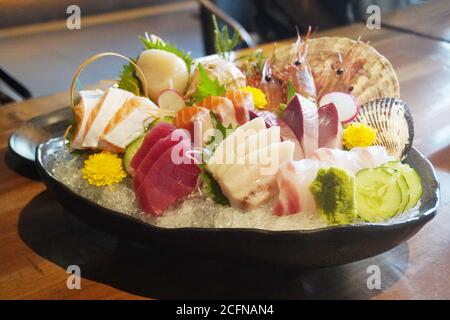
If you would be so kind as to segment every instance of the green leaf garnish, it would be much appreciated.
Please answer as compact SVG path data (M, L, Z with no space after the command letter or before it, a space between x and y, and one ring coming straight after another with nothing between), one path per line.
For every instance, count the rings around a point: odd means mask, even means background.
M288 80L287 87L287 100L288 102L295 96L296 92L293 84L291 80Z
M213 177L205 168L204 164L199 165L201 171L199 177L202 182L202 189L203 193L205 193L207 197L211 199L216 203L225 206L229 206L229 201L222 191L219 184Z
M207 96L221 96L225 94L226 90L225 86L221 84L217 79L211 80L208 76L202 64L199 64L198 67L200 78L200 82L195 93L193 94L192 98L194 103L200 101L204 100Z
M120 73L120 78L118 83L118 87L121 89L128 91L138 96L142 95L141 94L141 84L135 73L135 67L130 63L125 65L124 65Z
M157 39L153 41L147 37L140 37L140 39L144 45L145 49L156 49L161 50L172 53L183 59L187 67L189 73L192 64L192 60L191 53L189 52L185 54L183 50L176 47L176 45L173 45L167 42L162 42L161 40Z
M205 147L203 151L203 160L204 162L208 162L209 158L211 157L218 145L230 135L234 130L234 129L231 125L227 126L226 128L212 111L210 111L210 114L213 127L216 131L220 132L220 140L219 138L215 136L211 136L210 140L207 142Z
M232 52L239 42L240 35L238 30L234 30L233 36L234 37L230 38L227 25L222 26L222 30L220 30L215 15L212 15L212 18L214 30L214 45L216 53L222 58L229 61L230 59L230 53Z

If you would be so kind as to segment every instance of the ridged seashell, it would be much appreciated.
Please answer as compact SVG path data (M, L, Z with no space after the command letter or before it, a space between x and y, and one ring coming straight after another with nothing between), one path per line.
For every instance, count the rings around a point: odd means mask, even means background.
M307 58L312 69L318 93L319 94L322 88L328 87L323 94L333 91L347 91L352 93L357 99L360 105L379 98L386 97L400 98L398 78L389 60L378 52L375 48L363 42L341 37L319 37L308 40L308 53ZM342 72L336 73L340 67Z
M413 143L414 129L413 119L407 105L401 100L393 98L382 98L370 102L361 106L360 112L356 118L355 122L363 123L377 130L377 137L375 145L380 145L386 147L388 153L397 159L402 160L406 157Z

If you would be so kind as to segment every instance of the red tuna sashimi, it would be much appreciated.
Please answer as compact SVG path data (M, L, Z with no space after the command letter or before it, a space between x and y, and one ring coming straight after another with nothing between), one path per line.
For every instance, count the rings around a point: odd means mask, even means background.
M318 109L319 125L319 148L323 147L330 148L337 148L342 149L342 126L339 120L338 112L336 107L334 103L329 103L329 104L322 106Z
M135 175L136 170L151 148L158 140L165 137L169 134L176 129L174 125L164 122L159 123L149 131L145 137L141 146L132 159L130 163L130 167L132 175Z
M310 100L305 98L298 94L295 94L293 98L289 102L286 108L282 113L281 118L290 128L301 144L305 158L309 158L318 147L318 141L319 131L317 106Z
M149 171L141 185L137 191L137 198L142 209L147 213L155 215L159 215L177 200L186 196L194 190L199 170L196 164L192 160L190 163L178 164L174 163L173 156L179 149L182 157L187 156L187 152L192 149L189 142L183 140L178 144L165 151L158 159Z
M189 136L187 132L183 129L175 129L165 137L158 140L148 151L139 165L135 171L136 172L133 179L133 185L135 190L137 191L145 177L149 172L154 164L163 153L170 148L176 145L182 140L189 140Z

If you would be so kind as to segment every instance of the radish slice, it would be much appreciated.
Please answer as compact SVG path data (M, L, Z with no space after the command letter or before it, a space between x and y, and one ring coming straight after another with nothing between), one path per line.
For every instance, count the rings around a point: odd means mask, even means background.
M182 96L175 90L171 89L167 89L167 90L162 91L158 98L158 103L161 113L165 115L166 116L174 116L176 112L185 107L185 102Z
M355 97L351 94L342 92L333 92L326 94L320 99L319 104L321 106L328 105L326 104L332 103L336 106L338 113L339 119L343 124L351 122L358 115L360 108Z

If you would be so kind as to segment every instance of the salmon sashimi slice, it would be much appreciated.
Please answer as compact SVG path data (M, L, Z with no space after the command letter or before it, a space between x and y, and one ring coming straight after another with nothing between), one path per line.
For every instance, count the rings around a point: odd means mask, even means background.
M133 179L133 185L135 190L139 190L138 189L153 166L160 156L167 150L173 147L178 144L182 140L186 140L190 141L189 136L184 129L175 129L165 137L160 139L151 146L147 153L137 168L136 172Z
M236 119L239 125L241 125L250 120L250 116L249 111L254 110L254 106L253 95L249 92L241 90L228 90L226 93L226 97L232 102L235 110Z
M230 125L233 127L237 127L238 123L235 112L233 104L231 100L225 97L217 96L210 96L205 98L205 99L198 103L198 105L212 111L219 119L223 125L227 127Z
M138 168L142 161L155 143L168 135L174 130L177 129L173 125L165 122L160 122L148 132L144 138L142 145L133 157L130 163L130 170L133 176Z
M173 123L177 128L186 129L190 134L192 139L197 138L204 144L208 142L212 134L211 130L213 126L211 119L210 112L208 109L198 106L189 106L183 108L176 113Z
M163 211L180 199L190 194L196 186L198 173L200 172L199 168L193 162L184 164L179 164L174 161L174 155L179 151L184 158L192 147L188 141L183 140L176 145L163 152L149 171L141 185L136 192L138 201L144 212L154 215L161 215Z
M82 145L85 148L97 148L100 137L103 133L106 126L110 120L125 102L125 101L134 96L132 93L118 88L109 88L104 94L93 109L88 119Z
M91 113L94 108L104 93L102 90L81 90L79 93L79 103L74 107L74 112L76 123L73 134L71 140L70 147L77 149L81 149L82 147L83 137L85 133L86 124Z
M316 205L314 197L309 188L311 184L315 179L320 168L325 168L329 166L327 163L311 159L302 159L304 160L286 162L281 166L277 176L278 198L273 208L273 213L276 215L287 215L302 212L306 214L316 214Z
M147 126L158 117L158 107L147 98L137 96L128 99L116 113L106 126L103 133L100 138L99 147L104 150L120 153L124 151L127 145L143 134Z

